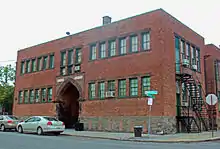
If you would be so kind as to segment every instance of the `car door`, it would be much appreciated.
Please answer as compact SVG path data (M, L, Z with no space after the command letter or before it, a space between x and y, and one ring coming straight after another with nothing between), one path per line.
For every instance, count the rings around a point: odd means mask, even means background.
M35 118L36 117L32 117L24 121L23 125L22 123L23 131L27 132L31 132L32 123L34 122Z
M4 119L2 115L0 115L0 125L3 124Z
M31 121L30 129L32 132L36 132L38 126L41 120L41 118L39 117L34 117L34 119L32 123Z

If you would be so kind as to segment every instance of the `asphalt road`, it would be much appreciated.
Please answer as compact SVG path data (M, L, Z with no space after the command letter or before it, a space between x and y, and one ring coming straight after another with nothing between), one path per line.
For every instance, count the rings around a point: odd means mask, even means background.
M104 149L137 149L135 148L142 149L162 149L160 148L167 149L185 149L186 147L190 147L194 149L219 149L220 147L220 142L195 143L186 144L174 143L169 144L153 143L128 142L122 141L103 140L97 139L92 139L76 137L68 136L60 135L62 136L40 136L29 134L19 134L15 132L0 132L0 149L65 149L63 148L68 149L72 148L77 149L93 149L97 148Z

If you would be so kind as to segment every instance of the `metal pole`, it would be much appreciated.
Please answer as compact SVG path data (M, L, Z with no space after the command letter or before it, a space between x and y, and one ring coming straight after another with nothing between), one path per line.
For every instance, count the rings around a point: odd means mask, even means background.
M149 110L148 123L148 135L150 135L151 123L151 115L150 117L151 113L151 105L149 106Z
M214 133L213 129L214 123L214 114L213 116L214 112L213 114L214 109L213 111L213 106L212 95L211 97L211 101L212 109L211 107L212 111L212 137L214 137Z

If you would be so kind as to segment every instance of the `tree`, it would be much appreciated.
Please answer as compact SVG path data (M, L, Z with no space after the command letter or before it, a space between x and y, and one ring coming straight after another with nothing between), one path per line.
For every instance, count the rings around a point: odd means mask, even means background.
M10 65L5 65L7 66L0 66L0 104L3 108L4 106L5 111L11 113L12 109L13 102L14 90L15 74L15 68Z

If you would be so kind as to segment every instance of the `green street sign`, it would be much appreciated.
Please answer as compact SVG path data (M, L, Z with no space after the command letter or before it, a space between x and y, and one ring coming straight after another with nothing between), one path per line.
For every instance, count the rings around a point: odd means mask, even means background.
M146 96L147 95L151 95L149 94L153 95L157 95L158 93L158 91L145 91Z
M147 96L147 97L155 99L155 95L150 94L148 95Z

